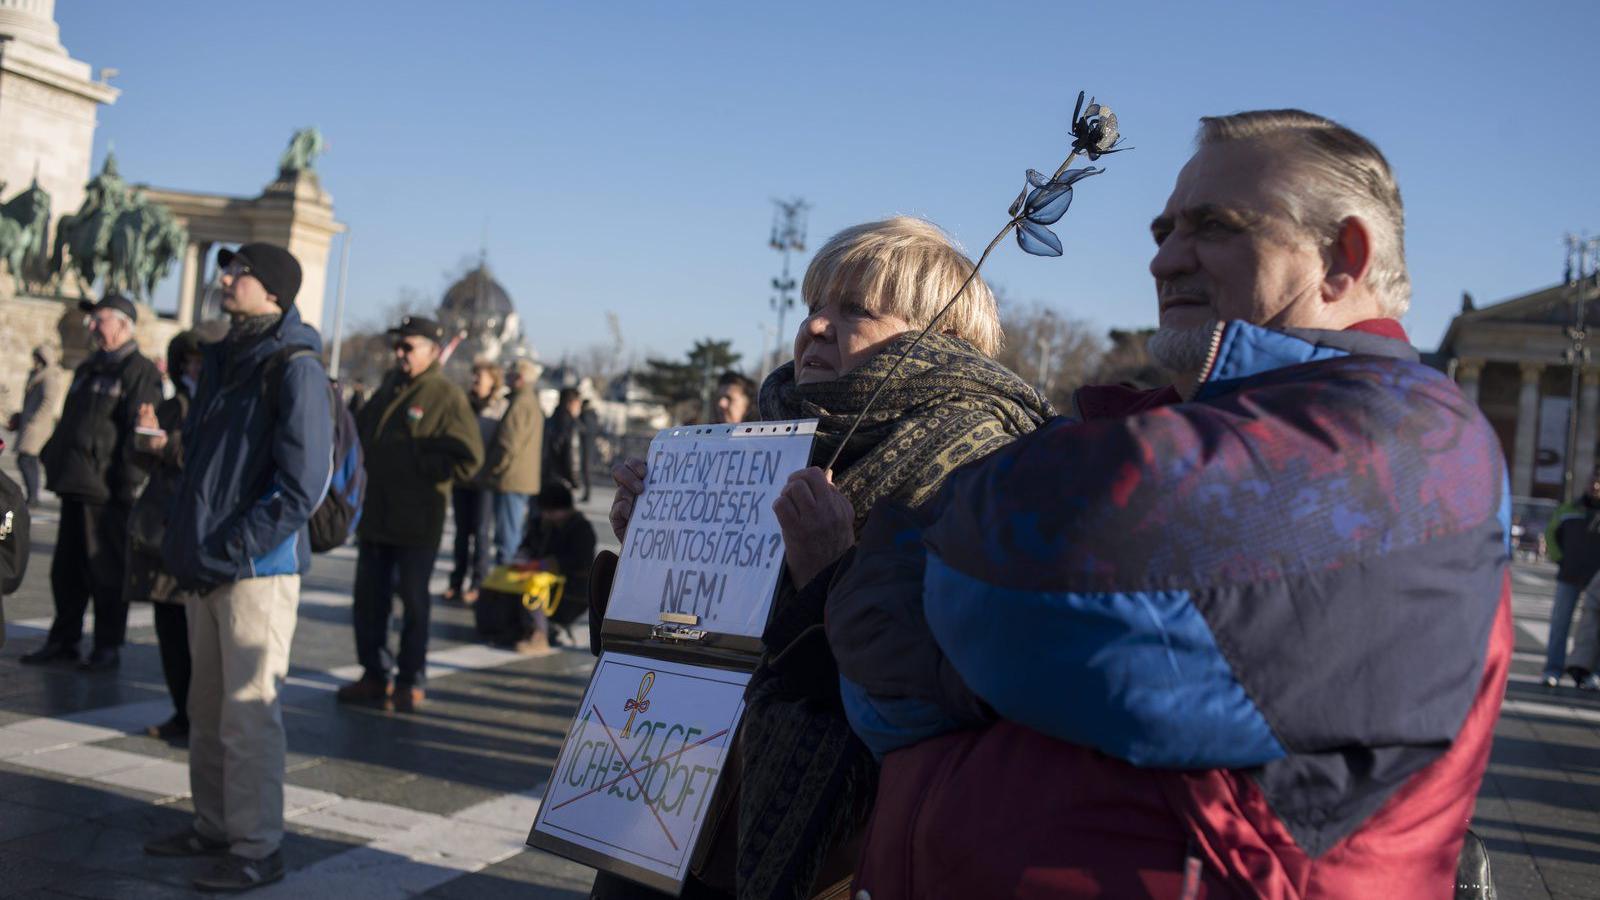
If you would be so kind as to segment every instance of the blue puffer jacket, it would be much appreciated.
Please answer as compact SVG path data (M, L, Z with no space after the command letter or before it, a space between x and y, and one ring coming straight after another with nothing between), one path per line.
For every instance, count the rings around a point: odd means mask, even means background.
M239 352L226 341L205 348L203 373L185 430L185 475L171 512L161 551L168 570L184 588L204 588L254 577L306 573L311 556L306 524L327 490L332 468L333 427L326 373L318 357L302 356L279 368L276 391L265 384L267 362L284 347L306 347L321 354L321 336L291 306L273 331ZM275 396L277 409L268 408Z

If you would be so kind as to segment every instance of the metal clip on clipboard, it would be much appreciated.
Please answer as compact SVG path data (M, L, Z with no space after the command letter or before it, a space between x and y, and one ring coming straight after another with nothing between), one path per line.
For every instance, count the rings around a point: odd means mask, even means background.
M681 643L698 642L706 638L708 631L693 627L700 623L697 615L663 612L660 616L661 621L652 627L650 637L655 640Z

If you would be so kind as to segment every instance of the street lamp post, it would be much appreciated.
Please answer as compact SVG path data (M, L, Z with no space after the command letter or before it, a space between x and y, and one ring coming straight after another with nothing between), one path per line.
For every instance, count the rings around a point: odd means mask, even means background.
M1567 251L1566 279L1573 289L1573 324L1566 329L1571 344L1563 354L1571 370L1569 413L1563 477L1563 500L1573 500L1579 474L1575 470L1579 433L1580 397L1583 369L1590 359L1590 350L1586 345L1587 333L1586 310L1589 297L1585 293L1586 283L1594 279L1600 267L1600 238L1580 237L1570 233L1565 236Z
M775 369L782 362L783 350L784 318L788 309L794 306L793 291L797 283L790 273L790 256L792 252L804 252L806 236L806 213L811 205L799 197L788 201L774 199L774 217L768 246L782 254L782 271L779 277L772 279L771 284L776 293L768 303L777 313L777 329L771 368Z
M350 244L352 236L347 227L341 242L341 255L335 306L333 333L333 343L329 368L330 377L337 380L340 374L344 319L345 291L348 267Z

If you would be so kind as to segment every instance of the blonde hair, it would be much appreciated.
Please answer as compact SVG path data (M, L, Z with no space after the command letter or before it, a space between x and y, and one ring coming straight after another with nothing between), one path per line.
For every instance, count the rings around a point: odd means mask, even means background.
M816 253L803 278L802 298L812 310L841 295L852 297L873 313L894 315L908 322L915 331L927 326L973 271L973 263L937 225L919 218L900 216L847 228L831 237ZM975 276L941 323L940 330L967 341L986 356L995 357L1004 343L994 294L981 278Z
M1404 250L1404 211L1399 189L1388 161L1373 143L1361 135L1329 119L1297 109L1249 111L1221 117L1203 117L1195 143L1201 146L1229 141L1256 140L1277 142L1293 151L1300 171L1312 177L1292 179L1285 184L1282 199L1291 220L1310 235L1331 245L1345 217L1358 216L1366 223L1373 250L1367 279L1387 314L1397 319L1408 310L1411 291Z
M489 360L481 359L474 362L471 370L475 379L479 372L485 372L490 375L493 386L490 396L499 394L504 389L504 372L501 366Z

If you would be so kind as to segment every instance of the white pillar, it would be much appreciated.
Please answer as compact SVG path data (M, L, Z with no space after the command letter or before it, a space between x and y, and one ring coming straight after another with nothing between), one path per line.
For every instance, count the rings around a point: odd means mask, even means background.
M1539 407L1539 381L1545 364L1524 362L1520 364L1521 378L1514 451L1512 459L1512 494L1517 497L1526 497L1531 494L1535 464Z
M180 266L177 320L182 327L189 328L195 324L195 305L200 280L203 276L199 248L195 242L191 241L186 244Z
M1468 359L1464 358L1457 361L1455 374L1458 385L1464 396L1474 404L1478 404L1479 382L1484 361L1480 359Z
M1600 369L1587 368L1583 371L1581 400L1577 408L1579 413L1576 450L1574 460L1574 491L1579 494L1583 492L1594 469L1596 444L1600 437Z

